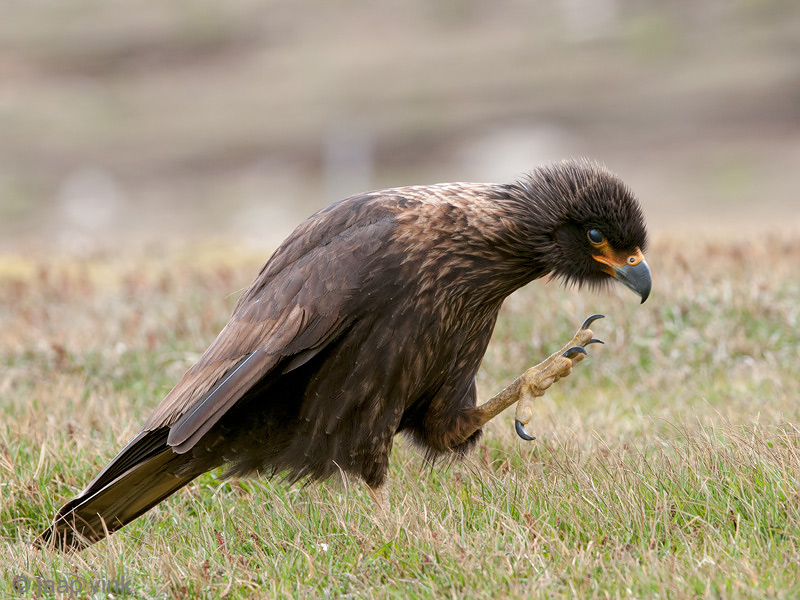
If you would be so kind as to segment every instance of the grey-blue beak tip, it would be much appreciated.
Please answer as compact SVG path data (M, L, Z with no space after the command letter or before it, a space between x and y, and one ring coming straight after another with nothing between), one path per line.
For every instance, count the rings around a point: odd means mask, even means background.
M642 260L635 265L623 265L614 269L617 279L627 287L641 297L641 303L645 302L649 296L652 284L650 269L645 260Z

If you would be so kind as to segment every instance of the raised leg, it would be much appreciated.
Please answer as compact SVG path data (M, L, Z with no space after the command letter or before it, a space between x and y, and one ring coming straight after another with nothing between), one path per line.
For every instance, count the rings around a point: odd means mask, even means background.
M589 327L597 319L604 317L597 314L587 318L575 335L563 348L535 366L530 368L503 390L485 403L476 408L479 428L511 405L517 402L515 425L518 435L528 441L536 439L527 433L524 426L531 420L533 413L533 402L535 398L542 396L553 383L570 374L571 368L586 356L585 346L594 343L604 343L594 337Z

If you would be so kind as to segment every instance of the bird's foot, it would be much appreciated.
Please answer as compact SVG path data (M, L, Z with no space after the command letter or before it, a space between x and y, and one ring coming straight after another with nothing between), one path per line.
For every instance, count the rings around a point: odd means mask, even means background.
M543 396L546 390L554 383L560 379L569 375L573 366L582 360L587 354L585 346L594 343L603 343L601 340L594 338L590 326L594 321L604 316L596 314L587 318L571 340L560 350L549 357L539 364L526 370L521 377L521 384L515 417L515 427L518 434L524 440L531 441L536 438L528 434L525 427L533 417L533 403L535 398Z
M377 487L377 488L367 485L367 490L372 501L379 509L382 513L387 511L389 505L388 498L388 492L386 486Z

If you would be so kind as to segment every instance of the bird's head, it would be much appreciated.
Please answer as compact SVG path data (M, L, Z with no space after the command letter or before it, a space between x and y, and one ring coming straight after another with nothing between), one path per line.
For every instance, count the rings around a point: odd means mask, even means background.
M614 174L589 161L569 161L538 169L522 184L535 202L538 234L538 245L547 247L544 253L550 263L546 266L552 275L567 282L598 287L617 280L639 295L644 303L651 290L651 274L643 253L647 243L647 235L642 212L638 202L629 189Z

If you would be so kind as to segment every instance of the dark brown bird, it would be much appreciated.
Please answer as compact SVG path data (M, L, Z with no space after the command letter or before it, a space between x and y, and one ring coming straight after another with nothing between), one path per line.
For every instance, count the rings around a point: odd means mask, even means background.
M394 435L404 432L432 457L442 453L461 455L478 441L483 424L517 401L517 430L524 439L532 439L523 428L531 416L530 402L583 357L585 345L596 341L588 328L592 316L564 349L528 371L492 400L477 406L475 377L505 297L530 281L549 275L571 283L598 286L617 279L646 299L650 289L650 272L643 258L647 235L640 206L627 187L613 174L593 163L571 161L535 170L529 177L511 184L456 183L389 189L353 196L325 208L302 223L276 251L238 301L228 325L155 410L141 431L77 497L66 503L42 538L62 547L79 548L99 540L144 513L207 470L227 464L231 475L252 473L285 474L291 481L324 479L341 470L360 477L373 489L384 484Z

